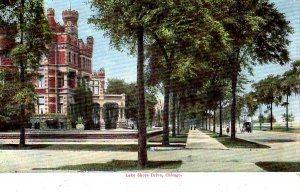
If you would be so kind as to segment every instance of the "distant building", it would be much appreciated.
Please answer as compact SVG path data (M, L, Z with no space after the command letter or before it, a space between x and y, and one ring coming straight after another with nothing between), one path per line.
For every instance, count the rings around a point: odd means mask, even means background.
M59 119L59 125L55 127L63 128L67 128L67 118L69 105L73 103L72 90L80 86L84 83L89 86L93 94L93 98L94 106L97 116L93 115L94 123L104 128L104 118L103 118L105 103L115 103L118 107L118 118L117 122L119 126L126 126L125 113L125 94L119 95L108 95L104 93L105 79L105 73L104 69L92 72L92 62L94 39L90 35L85 42L78 37L78 19L79 13L74 10L67 10L63 11L62 15L64 23L62 25L55 21L55 10L50 8L47 13L49 24L54 34L54 43L49 49L49 56L44 58L38 71L39 75L34 81L38 95L38 99L35 110L37 115L31 118L32 125L35 125L42 121L50 120L54 118ZM4 50L10 49L16 40L9 38L9 32L10 26L0 28L0 68L9 69L14 69L12 60Z

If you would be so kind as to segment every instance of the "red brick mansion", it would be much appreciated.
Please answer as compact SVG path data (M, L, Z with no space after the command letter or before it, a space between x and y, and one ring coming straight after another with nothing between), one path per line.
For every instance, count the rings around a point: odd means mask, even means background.
M75 88L79 87L84 83L89 86L93 94L93 99L94 105L99 111L99 116L93 117L94 123L104 126L103 109L105 103L116 103L118 106L118 124L123 126L126 124L124 108L125 108L125 95L109 95L104 93L105 81L105 72L103 69L96 71L92 71L92 63L94 39L91 36L87 37L86 42L78 37L78 19L79 13L74 10L67 10L63 11L62 15L64 23L62 25L55 21L55 11L49 8L47 12L49 24L54 35L54 44L49 51L49 56L44 58L38 71L39 77L35 82L38 99L36 106L36 114L41 114L31 119L33 127L35 123L43 121L43 120L60 116L59 121L59 128L66 128L71 126L67 124L68 106L73 102L72 91ZM5 56L0 56L0 68L9 68L14 66L11 59ZM5 37L5 30L0 30L0 50L5 48L8 44L9 39Z

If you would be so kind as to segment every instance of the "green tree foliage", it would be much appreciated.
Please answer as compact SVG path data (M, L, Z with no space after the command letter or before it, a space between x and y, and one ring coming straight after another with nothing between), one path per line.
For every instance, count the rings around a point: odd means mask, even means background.
M106 93L111 94L122 94L122 93L126 94L125 114L126 118L131 119L134 121L137 121L137 106L138 108L136 96L137 90L137 84L135 83L127 83L123 80L117 79L109 79L108 81ZM156 90L152 88L147 88L145 93L146 105L146 119L147 125L151 127L153 123L155 114L155 107L158 102L157 101L156 94Z
M291 113L287 115L286 114L285 112L283 115L282 113L282 119L284 122L288 121L289 122L293 122L295 118L293 114Z
M0 129L18 129L18 126L21 119L21 104L25 105L26 107L25 115L26 121L29 121L30 116L34 113L34 105L37 99L34 87L30 81L25 84L25 88L21 89L21 85L18 72L10 70L0 70Z
M254 84L253 83L253 88L254 88L258 103L268 105L269 109L271 113L271 117L273 114L273 104L278 105L281 103L282 99L282 95L281 88L280 83L281 85L281 78L279 75L275 76L273 75L269 75L267 78L263 79L258 82ZM270 128L272 131L273 127L272 121L270 121L270 122Z
M9 1L8 3L0 4L0 21L1 27L3 26L14 25L16 28L15 36L16 42L13 48L9 54L13 59L14 65L17 66L19 73L19 81L22 83L20 88L21 92L26 93L27 88L26 84L32 80L30 74L29 76L28 71L36 71L41 63L42 56L48 53L47 45L50 45L51 41L51 32L44 10L44 5L43 1L37 0L17 0L13 1ZM21 130L20 139L20 145L23 146L25 145L25 136L26 116L26 112L28 106L24 105L20 105L20 132Z
M297 65L299 65L299 61L294 61L292 64L292 69L291 69L287 71L283 74L281 83L280 84L280 88L283 95L286 95L286 100L282 105L286 107L286 113L284 114L289 114L289 97L294 93L295 95L299 95L300 89L299 84L300 86L300 74L298 69L297 71ZM289 120L285 119L286 124L286 128L288 131L289 127L288 124ZM288 116L285 117L288 118Z
M194 86L201 87L205 78L209 73L205 66L206 62L214 60L209 56L214 55L214 59L219 55L217 49L226 47L227 36L222 25L217 20L212 17L212 11L211 7L215 6L214 3L219 1L168 1L161 6L161 13L153 22L154 25L149 29L149 34L152 39L151 44L147 47L149 60L150 83L163 83L164 87L164 128L163 145L168 145L169 129L169 103L171 92L174 97L172 97L173 108L175 103L173 99L176 95L180 94L181 96L185 94L179 92L189 86ZM172 110L171 116L172 118L173 136L175 125L174 121L175 111ZM209 26L211 30L202 30ZM183 97L180 98L184 104Z
M247 110L247 115L251 117L254 116L256 111L257 111L258 107L258 101L257 96L255 92L250 92L246 94L245 94L243 98L242 97L243 101L241 102L243 102Z
M118 49L129 48L132 54L138 53L138 80L139 122L139 126L144 127L144 111L141 110L144 105L144 78L143 74L144 50L145 45L149 67L150 84L155 85L164 84L164 129L163 144L169 145L169 93L176 94L180 105L179 109L186 109L196 103L200 103L202 107L197 106L199 114L207 114L208 107L216 107L216 101L211 105L208 100L200 97L200 95L208 95L203 90L215 83L217 87L230 80L231 84L231 138L235 139L235 124L238 111L238 86L241 71L243 67L250 69L254 63L265 64L270 62L284 64L289 60L287 48L289 42L287 37L292 31L283 14L278 11L273 4L266 0L257 1L249 0L210 0L204 1L172 0L164 1L152 0L138 1L132 0L128 1L110 0L92 0L92 7L98 12L88 20L99 29L105 30L105 35L110 37L112 45ZM145 149L145 138L143 138L140 146ZM141 158L146 159L145 150ZM144 135L144 128L139 135ZM195 108L190 110L194 114ZM184 111L184 116L189 115ZM222 104L222 99L218 102ZM215 77L214 81L210 82Z
M243 67L250 68L251 70L251 65L257 63L261 64L274 63L278 63L282 65L289 61L289 57L287 48L289 44L288 35L292 33L292 30L284 15L277 10L274 3L271 3L267 0L258 1L248 0L235 0L223 5L227 7L226 9L222 8L222 13L225 16L220 18L228 33L231 40L231 44L230 49L226 50L226 65L224 65L231 81L232 104L231 111L231 139L235 138L236 106L237 103L236 98L236 91L238 78Z
M258 118L258 121L261 123L265 123L267 119L263 114L260 114Z
M106 92L109 94L120 94L127 93L128 89L128 85L129 86L125 81L120 79L112 78L113 79L108 79L108 82Z
M104 110L102 116L103 116L105 123L105 128L108 129L113 129L117 128L117 124L119 113L118 107L119 109L119 107L117 103L110 102L103 104Z
M138 119L139 142L138 159L138 166L143 169L146 165L147 159L147 151L146 147L147 143L146 138L145 104L144 71L144 45L147 38L147 32L149 21L150 20L146 17L148 12L153 9L154 1L147 0L141 1L132 0L128 1L112 0L91 0L91 6L97 13L89 18L89 23L94 24L97 28L105 31L105 36L110 37L111 43L116 49L121 50L125 47L130 49L132 54L137 53L137 81Z
M86 129L92 129L93 125L92 114L93 116L93 103L92 92L84 86L82 87L80 87L73 90L73 94L72 95L74 99L74 103L69 106L69 117L71 120L72 124L75 124L81 117L84 122L85 128Z

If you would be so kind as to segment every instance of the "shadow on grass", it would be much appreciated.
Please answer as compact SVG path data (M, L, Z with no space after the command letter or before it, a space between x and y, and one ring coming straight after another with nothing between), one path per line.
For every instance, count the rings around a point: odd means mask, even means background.
M183 143L185 144L187 140L187 136L189 135L185 134L181 134L179 135L174 136L176 137L170 136L169 138L169 142L172 143ZM162 142L162 136L160 136L158 137L149 139L148 142Z
M255 139L258 141L270 143L278 143L291 142L295 142L295 140L287 139Z
M87 171L130 171L141 170L137 168L139 162L135 161L123 160L112 160L112 161L105 163L95 163L87 164L71 165L63 166L55 168L34 168L31 170L71 170L84 172ZM182 161L148 161L147 165L145 169L145 170L154 169L177 169L181 167Z
M120 151L133 152L137 152L138 150L138 145L136 144L132 144L120 145L116 144L114 145L104 144L98 145L100 144L52 144L54 145L48 144L37 144L27 145L23 147L19 147L19 145L17 144L3 144L1 145L0 146L0 150L59 150L80 151ZM151 147L163 147L162 145L150 144L147 145L148 150ZM183 147L186 145L182 144L176 144L174 145L170 145L168 146L177 147Z
M273 162L269 161L271 162L256 162L255 164L263 169L267 171L274 172L299 172L300 170L300 162Z
M248 141L241 139L235 138L237 139L232 140L229 136L222 135L224 136L218 136L220 135L209 131L204 130L200 130L204 133L217 140L225 146L229 148L270 148L269 146L253 142Z

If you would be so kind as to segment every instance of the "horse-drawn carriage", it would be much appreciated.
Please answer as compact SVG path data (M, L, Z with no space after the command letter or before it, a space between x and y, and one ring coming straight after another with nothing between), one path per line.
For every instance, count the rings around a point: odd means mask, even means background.
M241 129L241 133L244 133L245 131L249 133L253 132L252 131L252 126L251 122L245 122L242 127Z

